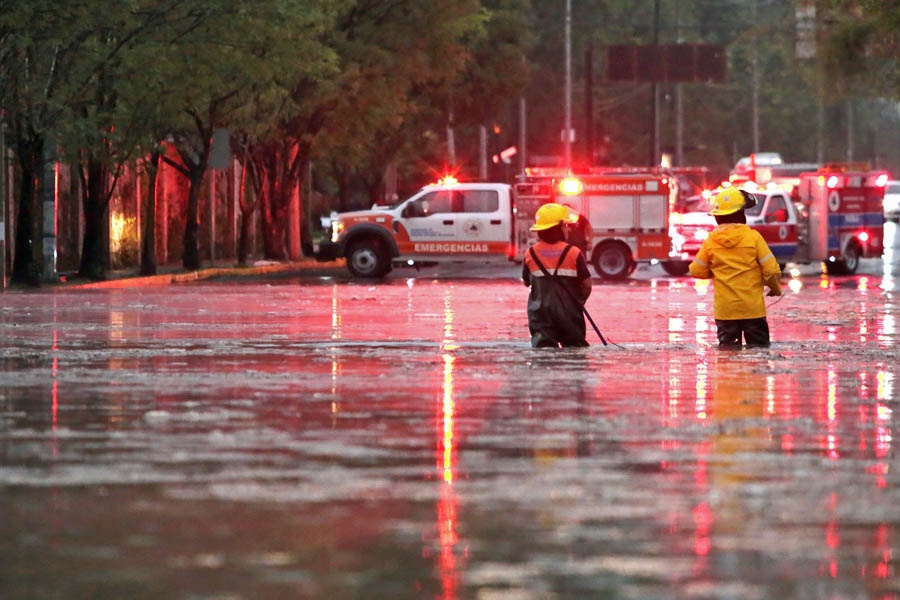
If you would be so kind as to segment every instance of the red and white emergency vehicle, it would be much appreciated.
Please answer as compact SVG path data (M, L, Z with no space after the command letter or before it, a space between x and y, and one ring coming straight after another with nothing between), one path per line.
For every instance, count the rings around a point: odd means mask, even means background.
M829 164L813 172L801 174L798 189L799 201L808 211L805 251L805 258L811 261L824 261L828 272L836 274L853 273L858 266L860 258L879 257L883 254L884 226L883 201L885 189L889 176L885 171L870 171L863 165L845 165Z
M844 274L856 272L860 258L881 256L883 249L883 214L881 207L888 174L882 171L872 171L863 166L828 165L814 171L798 173L788 185L771 181L763 187L751 181L736 186L757 196L758 202L754 208L746 210L747 224L759 232L781 265L788 262L803 263L823 261L829 274ZM686 274L689 263L716 224L715 219L707 214L708 205L693 211L673 215L671 230L674 250L669 272L676 275Z
M593 229L587 258L601 277L608 279L622 279L631 274L639 262L662 261L668 258L671 246L668 230L669 207L677 191L677 182L669 175L631 170L620 172L596 168L587 173L568 176L558 172L529 169L520 177L516 188L521 208L531 207L535 210L542 204L550 201L570 206L574 211L585 216ZM517 215L523 224L533 222L533 214L526 209ZM529 243L536 241L535 235L520 226L519 230Z
M341 213L332 219L332 242L320 245L315 254L322 260L345 257L351 274L360 277L383 277L394 265L424 266L445 262L473 261L478 262L509 261L515 256L514 216L515 198L512 186L500 183L461 183L452 178L446 178L436 183L426 186L409 198L389 206L376 206L369 210Z

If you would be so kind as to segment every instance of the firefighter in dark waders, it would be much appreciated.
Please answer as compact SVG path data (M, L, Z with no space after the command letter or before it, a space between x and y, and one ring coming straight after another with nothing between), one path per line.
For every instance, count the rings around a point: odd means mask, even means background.
M591 292L591 279L584 256L578 248L567 242L564 227L573 221L566 206L555 204L545 204L538 209L532 230L536 232L540 240L525 253L522 277L525 285L531 287L527 308L532 347L573 347L588 346L585 337L586 329L583 314L584 304Z

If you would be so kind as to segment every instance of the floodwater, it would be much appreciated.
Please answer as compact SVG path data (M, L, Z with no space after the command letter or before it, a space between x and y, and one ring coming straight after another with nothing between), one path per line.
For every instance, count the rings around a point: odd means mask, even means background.
M573 350L532 350L528 344L524 289L511 268L503 278L450 278L398 272L382 283L353 283L342 277L195 284L160 288L6 293L0 296L0 593L3 599L129 599L420 598L506 600L549 598L895 598L900 596L900 492L895 435L900 414L900 269L892 254L885 263L866 260L862 275L830 278L808 269L785 281L786 295L769 309L773 347L728 352L716 348L711 286L649 270L627 284L597 284L587 306L603 333L619 345Z

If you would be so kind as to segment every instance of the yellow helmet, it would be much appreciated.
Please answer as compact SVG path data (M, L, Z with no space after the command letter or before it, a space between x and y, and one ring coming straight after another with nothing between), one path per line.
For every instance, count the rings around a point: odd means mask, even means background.
M751 208L756 205L756 201L755 197L748 193L732 187L719 192L715 197L713 201L713 208L708 214L715 216L722 216L732 214L742 209Z
M541 205L537 211L535 217L535 223L530 229L534 231L546 230L566 222L574 222L577 218L573 219L567 207L563 205L552 203Z

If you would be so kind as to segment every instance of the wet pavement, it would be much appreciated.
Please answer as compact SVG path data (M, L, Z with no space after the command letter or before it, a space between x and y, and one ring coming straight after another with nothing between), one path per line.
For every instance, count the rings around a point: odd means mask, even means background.
M769 309L773 347L729 352L716 348L711 289L705 282L665 277L658 267L640 270L629 283L596 285L587 308L614 346L561 351L530 349L524 308L527 293L512 268L474 273L396 271L383 283L354 282L342 274L248 282L223 281L155 288L3 293L0 309L0 598L44 599L473 598L488 600L546 598L894 598L899 596L900 496L895 445L900 395L900 259L891 253L884 262L868 259L853 277L827 277L806 266L785 280L786 295Z

